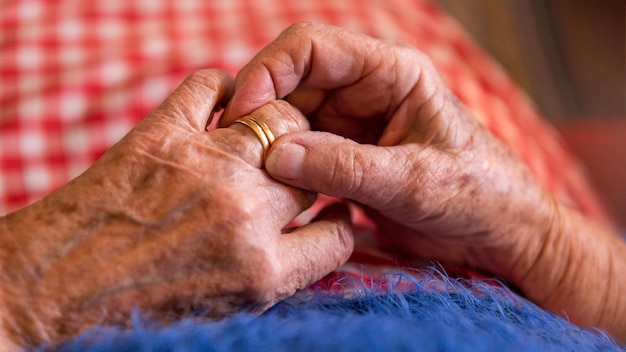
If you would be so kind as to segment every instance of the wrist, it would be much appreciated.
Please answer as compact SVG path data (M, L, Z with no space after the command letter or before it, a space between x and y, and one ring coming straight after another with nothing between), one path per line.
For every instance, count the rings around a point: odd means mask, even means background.
M475 250L481 254L473 256L478 261L473 264L477 267L500 277L522 289L527 286L527 282L534 283L534 279L527 278L537 272L550 283L550 278L545 277L546 273L537 270L538 263L544 264L539 259L551 244L554 224L558 216L558 204L552 194L539 187L530 190L521 197L517 197L514 210L500 213L491 227L498 234L490 244Z
M532 260L532 264L524 274L515 278L514 282L525 293L528 298L542 307L556 314L564 316L579 326L594 326L605 329L620 339L624 339L624 321L626 314L626 300L623 294L626 289L626 280L619 273L626 273L626 262L623 257L626 250L623 241L609 230L583 216L575 210L555 201L553 221L545 232Z

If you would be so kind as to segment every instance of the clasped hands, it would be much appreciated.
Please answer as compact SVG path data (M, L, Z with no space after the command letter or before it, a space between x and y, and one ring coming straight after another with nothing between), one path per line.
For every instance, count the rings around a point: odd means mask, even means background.
M340 203L324 209L311 223L295 229L285 228L292 219L313 204L317 191L358 203L397 247L406 255L470 266L504 277L547 306L553 297L544 297L528 283L552 238L559 206L511 151L482 127L446 88L428 58L416 49L327 26L300 24L287 29L242 69L235 80L219 70L202 70L191 75L160 107L147 117L85 173L45 199L3 218L0 223L2 259L2 327L6 342L22 345L68 337L99 323L126 324L132 307L163 321L203 308L209 316L224 316L240 310L261 311L310 284L344 263L351 254L353 242L349 211ZM245 115L265 122L276 138L264 161L264 148L252 128L233 122ZM206 126L220 106L227 104L217 129L207 132Z

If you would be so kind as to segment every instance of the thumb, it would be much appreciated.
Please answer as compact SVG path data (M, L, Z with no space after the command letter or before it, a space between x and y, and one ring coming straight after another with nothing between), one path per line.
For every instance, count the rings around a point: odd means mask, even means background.
M378 209L383 204L388 204L408 180L407 169L407 153L399 152L406 149L401 146L395 147L384 147L360 144L340 136L325 132L303 131L282 136L273 144L266 161L266 170L273 177L287 184L337 197L350 199Z

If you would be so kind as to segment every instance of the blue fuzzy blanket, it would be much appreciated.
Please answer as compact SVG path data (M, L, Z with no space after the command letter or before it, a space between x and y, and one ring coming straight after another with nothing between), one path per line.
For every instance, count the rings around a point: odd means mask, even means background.
M59 351L317 351L519 351L626 351L626 346L619 346L604 333L596 329L581 329L563 319L541 309L502 286L476 279L466 280L453 279L431 270L422 280L403 274L388 273L385 281L393 284L382 287L352 288L341 294L329 294L325 292L302 292L278 304L261 316L242 314L220 321L208 321L198 318L189 318L165 327L158 327L143 320L135 313L132 331L101 327L87 332L58 348ZM393 287L403 286L402 293Z

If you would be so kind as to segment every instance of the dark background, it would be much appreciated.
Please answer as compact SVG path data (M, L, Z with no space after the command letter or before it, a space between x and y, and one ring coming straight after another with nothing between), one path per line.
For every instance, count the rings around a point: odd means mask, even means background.
M626 117L625 24L625 0L435 0L454 16L472 33L479 43L497 59L532 97L547 117L554 121L573 120L594 117Z
M626 7L624 0L435 0L454 16L472 33L476 40L502 64L520 86L526 90L542 111L557 127L568 144L570 149L586 166L590 179L626 238L626 29L625 25Z

